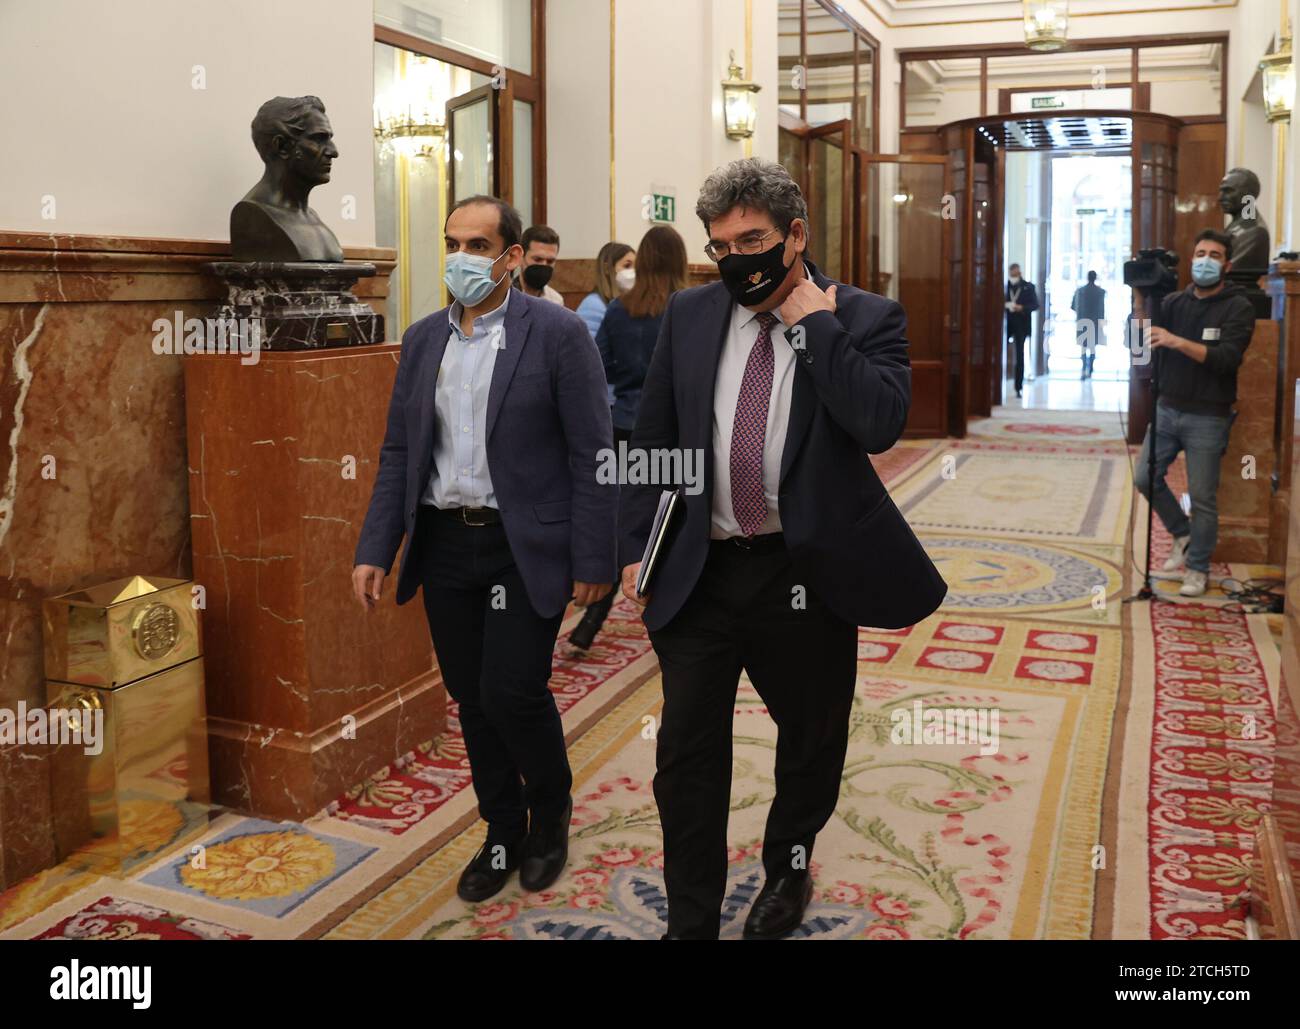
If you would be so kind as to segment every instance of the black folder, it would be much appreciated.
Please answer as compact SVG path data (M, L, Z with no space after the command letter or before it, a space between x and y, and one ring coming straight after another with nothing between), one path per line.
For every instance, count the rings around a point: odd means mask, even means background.
M647 592L656 569L666 551L668 535L678 517L683 514L684 497L681 489L662 491L642 560L635 585L637 597L643 597Z

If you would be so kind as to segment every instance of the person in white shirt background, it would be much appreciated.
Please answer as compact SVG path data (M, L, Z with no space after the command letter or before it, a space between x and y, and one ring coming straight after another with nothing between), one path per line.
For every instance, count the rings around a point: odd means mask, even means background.
M521 241L524 248L524 257L516 284L528 295L563 305L563 296L549 284L559 252L560 240L554 229L544 225L534 225L525 230Z

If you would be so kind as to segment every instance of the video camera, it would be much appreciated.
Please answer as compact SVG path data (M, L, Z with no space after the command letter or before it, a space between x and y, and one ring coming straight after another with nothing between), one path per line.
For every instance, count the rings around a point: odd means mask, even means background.
M1177 289L1177 271L1178 255L1172 251L1162 248L1139 249L1139 257L1125 262L1123 269L1123 283L1145 295L1166 295Z

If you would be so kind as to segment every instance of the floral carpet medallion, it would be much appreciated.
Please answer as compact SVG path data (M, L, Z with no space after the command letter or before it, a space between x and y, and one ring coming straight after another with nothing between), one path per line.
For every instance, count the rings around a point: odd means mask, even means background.
M277 918L289 912L376 850L349 840L314 833L295 823L276 823L250 818L241 820L235 828L204 842L200 855L185 854L141 878L144 883L221 904L233 905Z

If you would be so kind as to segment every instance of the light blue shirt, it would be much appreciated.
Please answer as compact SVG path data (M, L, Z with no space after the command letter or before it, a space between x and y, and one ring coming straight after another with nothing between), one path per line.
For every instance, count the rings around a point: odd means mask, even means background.
M584 320L593 339L597 336L607 309L607 303L598 292L594 291L584 297L578 306L576 313ZM607 383L607 398L611 408L615 402L614 386Z
M466 507L498 507L487 462L486 441L489 390L498 350L505 345L505 315L513 291L508 289L505 300L495 310L474 319L470 336L466 337L459 326L464 306L457 300L449 308L450 333L435 387L436 431L433 452L433 468L421 502L443 508Z

